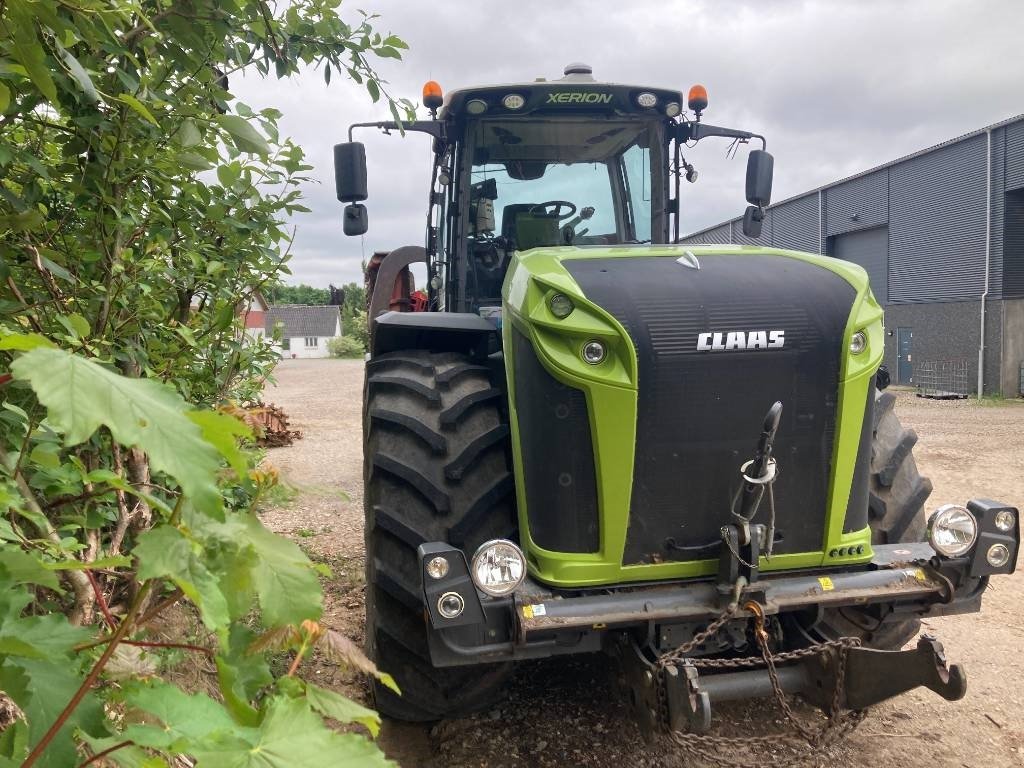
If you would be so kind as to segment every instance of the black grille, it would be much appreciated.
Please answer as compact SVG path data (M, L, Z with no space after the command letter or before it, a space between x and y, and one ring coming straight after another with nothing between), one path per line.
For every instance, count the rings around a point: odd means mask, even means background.
M593 448L586 398L581 390L562 384L552 377L540 363L530 342L520 331L513 330L515 401L523 466L528 520L532 541L542 548L560 552L593 552L599 549L598 507Z
M728 520L732 497L738 486L740 464L751 458L765 413L775 400L783 401L784 411L775 449L781 472L775 486L779 553L821 551L836 418L841 341L855 295L853 287L837 275L814 265L781 256L728 255L701 256L699 271L668 257L563 261L587 297L614 315L627 329L637 349L639 365L638 419L632 497L623 563L631 564L664 560L690 560L714 556L714 551L696 549L717 542L721 525ZM698 335L707 332L765 331L784 330L786 344L780 349L698 351ZM688 550L670 548L669 538Z

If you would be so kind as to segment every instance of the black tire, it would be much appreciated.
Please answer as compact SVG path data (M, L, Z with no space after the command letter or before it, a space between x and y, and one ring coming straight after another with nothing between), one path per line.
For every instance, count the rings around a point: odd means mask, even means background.
M483 541L515 535L514 483L510 468L508 424L502 409L503 393L491 384L488 368L454 352L437 354L416 350L380 355L367 363L364 420L366 584L366 630L368 655L397 680L402 696L374 683L375 707L384 715L406 721L430 721L479 709L498 700L512 665L498 664L435 669L429 659L416 549L423 541L446 541L472 554Z
M890 392L876 392L870 480L869 521L874 545L924 541L926 529L926 516L924 505L932 490L932 482L919 473L912 451L918 438L914 429L904 429L894 411L895 395ZM841 636L860 637L865 645L874 648L892 650L899 649L919 633L920 621L915 618L878 617L860 608L849 607L825 610L822 621L815 627L815 632L829 639Z

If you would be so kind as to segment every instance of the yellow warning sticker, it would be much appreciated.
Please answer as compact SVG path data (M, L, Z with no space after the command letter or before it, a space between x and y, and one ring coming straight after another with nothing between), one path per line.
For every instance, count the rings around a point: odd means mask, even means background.
M533 606L531 605L525 605L522 609L523 614L524 618L528 619L532 619L534 615Z
M928 581L928 577L923 569L918 568L914 570L914 577L919 581L924 583Z
M833 591L834 587L832 580L828 577L819 577L818 580L821 586L823 591Z

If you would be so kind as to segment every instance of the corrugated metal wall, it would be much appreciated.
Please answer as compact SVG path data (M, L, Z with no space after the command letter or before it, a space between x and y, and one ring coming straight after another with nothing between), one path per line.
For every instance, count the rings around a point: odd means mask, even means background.
M967 300L978 297L984 286L986 171L986 136L980 135L891 166L890 175L889 298L894 303Z
M822 234L826 238L888 225L889 235L885 251L868 255L860 246L867 247L867 241L858 243L860 256L878 268L887 261L888 304L977 300L984 289L987 136L982 133L906 159L878 171L822 189ZM1004 264L1004 190L1024 189L1024 121L1018 121L992 130L991 246L989 298L995 300L1004 295L1004 276L1013 280L1012 295L1024 297L1019 282L1024 265ZM817 191L769 208L761 237L752 241L741 234L741 220L726 223L687 240L696 243L750 243L819 253L819 196ZM870 248L881 248L880 239L873 239Z
M826 235L830 236L856 230L874 228L887 224L889 216L889 187L888 168L878 172L863 176L827 189L825 194L824 227Z
M788 201L770 209L772 218L773 245L776 247L815 253L820 252L822 246L819 242L818 201L817 192Z

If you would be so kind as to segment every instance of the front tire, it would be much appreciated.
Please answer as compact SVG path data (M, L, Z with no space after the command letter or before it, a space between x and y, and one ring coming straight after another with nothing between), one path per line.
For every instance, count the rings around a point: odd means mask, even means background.
M502 409L503 392L491 385L489 369L463 355L415 350L381 355L368 362L364 418L366 586L366 626L368 655L396 679L402 696L374 682L375 707L385 716L408 721L430 721L479 709L497 700L512 666L500 664L447 668L432 667L427 646L427 621L422 600L417 547L425 541L443 541L459 547L469 556L485 541L515 535L514 483L509 464L509 428Z

